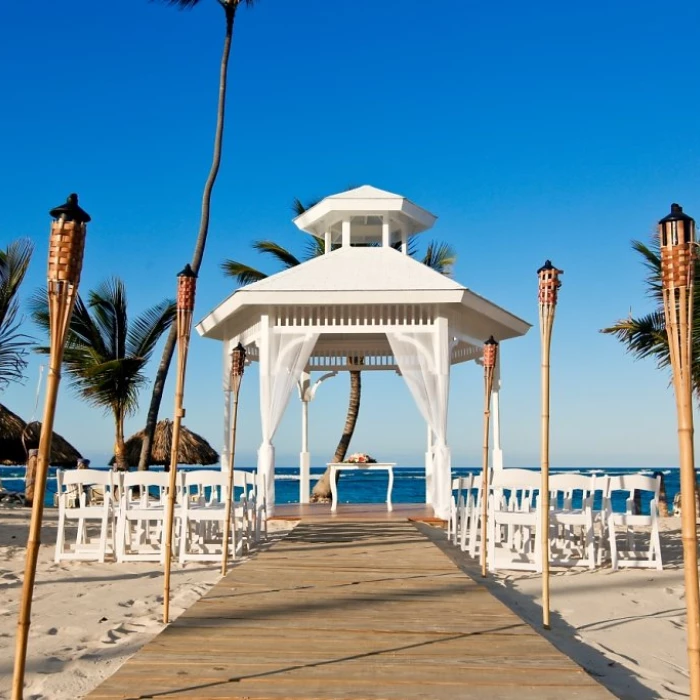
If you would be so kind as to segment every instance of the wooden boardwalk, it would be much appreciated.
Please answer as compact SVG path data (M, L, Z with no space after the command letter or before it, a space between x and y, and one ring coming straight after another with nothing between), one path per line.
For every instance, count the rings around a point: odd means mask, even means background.
M233 571L87 697L91 700L132 700L153 698L334 700L338 699L447 700L491 699L546 700L601 699L614 697L482 587L459 570L414 524L394 521L377 522L302 522L287 538Z

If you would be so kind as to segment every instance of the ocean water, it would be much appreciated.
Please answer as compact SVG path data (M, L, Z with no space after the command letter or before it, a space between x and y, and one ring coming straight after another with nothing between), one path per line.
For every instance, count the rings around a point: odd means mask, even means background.
M385 503L388 477L386 471L342 471L338 489L339 503ZM394 486L391 499L395 503L425 503L425 476L423 467L395 467L394 472ZM640 473L651 476L657 471L663 472L668 503L670 507L679 488L679 470L675 468L610 468L573 469L551 469L551 473L566 473L618 475ZM276 503L299 503L299 467L277 467L275 477ZM6 490L24 492L25 467L0 467L0 480ZM47 482L45 505L53 508L56 487L55 468L51 468ZM626 493L613 493L613 511L624 512ZM480 468L460 467L452 469L454 477L480 473ZM326 467L311 467L312 486L323 473ZM642 512L648 513L650 496L646 493L642 503ZM201 469L206 468L182 466L184 470ZM600 507L600 496L594 505L595 509ZM254 468L241 467L249 471ZM154 467L157 471L163 467Z

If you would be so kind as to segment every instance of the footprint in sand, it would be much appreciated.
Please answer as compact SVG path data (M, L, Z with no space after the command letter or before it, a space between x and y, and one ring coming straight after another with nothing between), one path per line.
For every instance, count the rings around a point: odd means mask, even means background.
M101 643L106 645L109 644L115 644L119 642L123 639L128 635L133 633L133 631L129 630L124 625L120 625L115 628L108 631L106 637L101 640Z
M135 603L136 602L132 599L128 599L130 600L123 601L118 603L119 606L125 608L132 607Z

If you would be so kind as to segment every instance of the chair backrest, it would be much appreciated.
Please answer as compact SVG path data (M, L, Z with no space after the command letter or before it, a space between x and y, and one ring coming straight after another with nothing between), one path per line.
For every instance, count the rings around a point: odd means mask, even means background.
M92 491L91 487L95 486L102 487L100 497L104 506L108 508L114 496L114 475L112 471L107 471L91 469L75 469L73 470L57 470L57 491L60 508L67 507L86 506L91 499Z
M587 475L577 474L561 474L554 474L549 476L550 503L553 507L569 509L573 507L582 507L582 504L578 504L578 499L575 497L574 492L581 492L581 499L583 503L592 496L597 489L596 481L596 477Z
M225 494L228 481L227 475L218 470L198 470L184 473L184 487L188 495L198 497L204 500L207 504L220 503L224 501ZM209 493L205 493L208 487Z
M490 484L493 489L539 489L541 482L541 476L539 472L525 469L508 468L506 469L495 469L492 471Z
M508 468L504 469L492 470L490 486L495 498L494 502L499 509L530 511L534 506L535 492L538 492L541 484L541 476L539 472L523 469ZM505 491L510 492L507 498Z
M63 486L72 485L82 485L87 486L94 485L113 486L113 473L110 469L106 471L93 469L72 469L70 470L57 470L57 475L58 483Z
M121 475L122 483L122 497L126 502L143 500L146 494L156 499L164 502L167 492L169 486L170 474L166 472L135 471L137 472L126 472ZM179 486L183 483L180 481Z
M627 475L609 476L606 492L606 497L610 502L613 491L621 491L629 493L626 510L632 513L635 494L636 491L653 493L652 499L658 503L661 479L660 475L655 476L649 476L641 474L631 474Z

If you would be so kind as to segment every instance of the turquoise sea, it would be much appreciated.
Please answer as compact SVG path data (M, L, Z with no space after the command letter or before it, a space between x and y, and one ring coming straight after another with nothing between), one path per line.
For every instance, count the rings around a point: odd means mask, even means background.
M386 500L387 474L383 471L361 471L353 472L343 471L339 485L339 503L382 503ZM396 467L392 499L394 503L423 503L425 499L425 476L423 467ZM679 489L679 472L677 468L611 468L573 469L551 469L551 473L607 474L612 475L639 473L652 475L659 470L664 475L667 500L669 507ZM277 467L275 481L277 503L299 503L299 467ZM25 467L0 467L0 480L6 490L23 492ZM56 488L55 468L51 468L49 476L45 504L53 507ZM475 467L453 468L453 476L463 476L482 471ZM613 510L623 511L625 494L620 493L617 497L613 493ZM312 468L312 485L321 475L326 467ZM642 510L648 512L648 499L642 503ZM184 470L206 468L182 466Z

